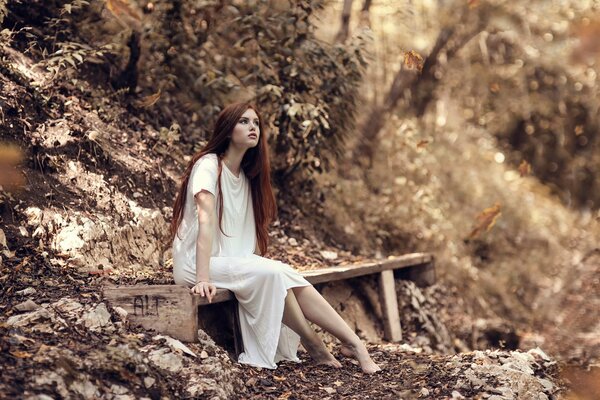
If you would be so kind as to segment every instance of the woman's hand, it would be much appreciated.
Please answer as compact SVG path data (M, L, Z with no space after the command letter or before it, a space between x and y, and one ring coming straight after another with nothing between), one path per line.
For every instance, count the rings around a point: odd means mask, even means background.
M209 282L205 281L198 281L195 286L191 288L191 292L196 294L200 294L202 297L206 296L210 304L212 302L212 298L216 295L217 290L215 285Z

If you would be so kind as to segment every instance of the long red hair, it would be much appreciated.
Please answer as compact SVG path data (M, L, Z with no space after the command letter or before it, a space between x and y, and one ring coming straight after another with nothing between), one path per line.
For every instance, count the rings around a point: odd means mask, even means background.
M173 216L170 227L171 243L177 234L179 226L182 220L188 184L192 169L197 160L209 153L217 153L218 163L218 200L217 204L221 205L218 209L219 227L222 233L223 198L221 186L222 158L230 143L230 138L234 128L245 111L252 108L258 116L260 133L258 144L254 147L247 150L241 162L241 167L250 182L251 191L258 245L262 256L266 253L268 245L268 227L277 215L277 209L270 179L270 163L268 147L262 119L256 107L249 103L233 103L224 108L218 115L212 136L204 148L194 155L188 165L181 179L181 185L176 198L173 209Z

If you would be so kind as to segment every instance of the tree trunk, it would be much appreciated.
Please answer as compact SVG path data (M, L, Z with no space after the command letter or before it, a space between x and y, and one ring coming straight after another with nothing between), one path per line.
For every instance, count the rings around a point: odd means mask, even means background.
M350 19L353 0L344 0L343 9L341 19L341 26L335 38L335 43L344 43L347 39L349 35L349 23Z
M377 137L384 125L387 117L396 107L403 96L407 101L407 111L412 111L418 116L422 116L430 102L434 99L437 82L441 77L442 70L440 54L445 53L446 62L453 58L457 53L467 42L484 29L487 24L489 13L484 10L474 17L478 19L469 23L468 19L473 16L467 8L463 13L457 23L442 29L432 50L425 60L420 75L414 70L409 70L401 65L385 98L383 105L373 105L369 116L359 131L361 136L353 152L354 159L362 160L369 168L372 164L374 152L377 147ZM467 27L466 30L458 27Z

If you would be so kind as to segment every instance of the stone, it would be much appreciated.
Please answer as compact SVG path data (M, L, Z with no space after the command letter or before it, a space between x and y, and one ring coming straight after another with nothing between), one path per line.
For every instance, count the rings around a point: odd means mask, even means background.
M34 294L36 293L36 289L32 288L33 287L29 287L27 288L16 292L14 293L18 295L22 295L24 296Z
M154 351L150 353L148 357L151 362L158 367L165 370L172 372L177 372L182 369L183 365L182 358L180 355L170 352L170 350L166 348L162 348Z
M338 258L338 252L328 251L323 250L325 251L320 251L320 254L324 259L329 260L334 260Z
M110 390L113 394L120 395L127 394L129 390L125 387L120 385L114 384L112 386L111 384Z
M155 378L151 377L145 377L143 382L144 382L144 387L149 388L153 386L156 380Z
M110 320L111 316L106 307L105 303L99 303L95 309L84 314L81 320L82 320L85 326L92 331L96 331L103 327L107 326L111 324Z
M126 310L118 306L116 306L112 308L117 314L122 321L126 321L128 313Z
M52 304L52 307L61 312L62 313L69 314L82 308L83 306L82 304L70 298L63 298L58 301Z
M32 311L37 309L41 307L33 301L29 299L24 302L18 304L14 307L18 312Z
M161 340L161 339L165 340L167 345L174 351L178 353L182 352L191 356L197 357L195 353L192 351L180 341L171 337L163 335L157 335L153 337L153 340Z
M24 314L16 315L12 316L6 321L6 325L10 327L21 327L26 326L35 322L52 318L52 314L47 310L43 308L38 308L37 310Z
M75 392L79 394L86 399L95 398L99 396L97 388L92 382L88 381L83 382L81 381L74 381L69 387L70 390Z

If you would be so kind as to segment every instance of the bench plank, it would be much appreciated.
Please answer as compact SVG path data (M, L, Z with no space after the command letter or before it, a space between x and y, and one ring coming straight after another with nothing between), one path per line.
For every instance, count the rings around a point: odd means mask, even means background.
M152 329L184 341L195 341L197 337L198 321L195 302L188 289L182 286L172 285L135 285L123 287L117 286L105 287L103 291L104 297L114 306L118 306L128 311L127 319L134 324L140 325L147 329Z
M411 267L432 262L434 257L430 254L424 253L412 253L401 256L387 259L375 262L368 262L356 264L331 267L301 272L302 275L312 284L335 281L377 273L387 270L393 270Z

